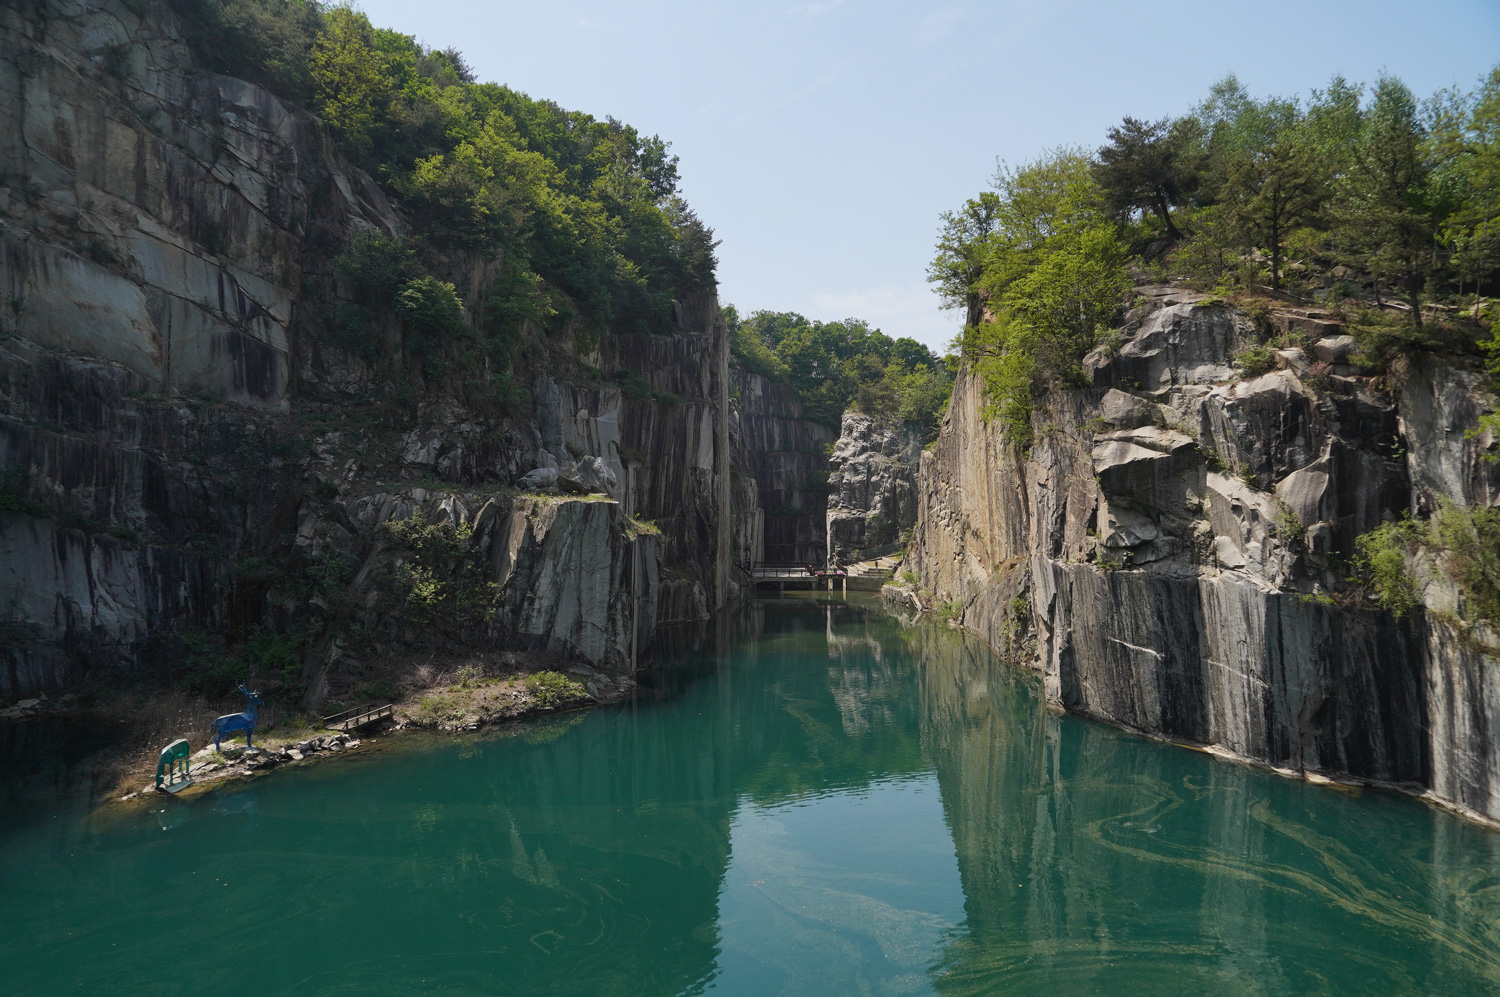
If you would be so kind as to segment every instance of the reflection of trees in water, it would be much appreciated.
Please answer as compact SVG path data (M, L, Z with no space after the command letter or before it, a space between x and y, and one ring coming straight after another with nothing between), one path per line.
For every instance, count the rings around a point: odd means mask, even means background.
M1355 986L1381 979L1409 992L1448 990L1500 979L1495 915L1500 912L1500 863L1500 839L1402 800L1370 795L1357 807L1340 795L1178 749L1171 749L1047 710L1037 676L1000 661L977 641L934 626L919 626L903 632L919 664L922 746L936 766L964 886L967 933L950 946L935 982L944 993L1146 991L1169 981L1172 992L1291 992Z

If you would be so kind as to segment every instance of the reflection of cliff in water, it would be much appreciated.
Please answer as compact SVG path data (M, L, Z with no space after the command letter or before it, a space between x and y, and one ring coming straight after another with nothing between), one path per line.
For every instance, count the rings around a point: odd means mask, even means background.
M1038 676L996 659L979 640L925 624L904 631L920 672L922 748L935 764L965 893L966 933L950 946L935 982L943 993L1146 991L1169 980L1172 992L1296 992L1361 989L1359 981L1404 979L1406 992L1451 992L1479 978L1500 982L1495 876L1500 839L1407 800L1366 793L1355 823L1347 800L1324 789L1158 745L1046 709ZM1329 922L1342 922L1340 952L1326 951Z
M618 993L625 982L656 981L650 992L696 992L712 976L719 951L718 902L730 856L730 823L745 798L762 804L867 784L874 778L925 769L917 739L915 672L880 663L879 633L889 636L889 623L879 612L792 600L759 602L715 625L673 628L635 700L614 714L575 714L492 735L518 739L501 770L484 767L485 751L461 752L454 777L468 787L464 798L486 802L472 839L447 848L482 860L494 896L492 926L503 922L511 959L534 960L566 992ZM828 641L830 618L843 636L867 634L870 640ZM828 659L827 671L806 667L812 652ZM434 868L411 878L410 889L442 871ZM671 700L671 710L651 709L652 700ZM754 725L737 725L735 715L757 717Z
M655 698L702 697L710 686L716 699L712 710L702 710L706 725L718 727L727 744L714 763L735 791L761 804L804 794L864 787L874 779L926 769L916 735L916 673L905 656L886 661L884 647L893 637L893 624L876 603L793 597L755 600L714 627L672 628L657 639L667 647L652 671L642 676L638 704ZM810 669L807 660L827 658L827 670ZM734 714L756 718L742 728ZM704 682L711 671L719 673L717 682Z
M85 813L91 799L116 777L114 773L99 767L103 755L118 746L128 732L123 724L85 723L69 714L39 716L13 722L0 722L0 837L8 830L5 815L19 816L35 805L67 799L69 809Z

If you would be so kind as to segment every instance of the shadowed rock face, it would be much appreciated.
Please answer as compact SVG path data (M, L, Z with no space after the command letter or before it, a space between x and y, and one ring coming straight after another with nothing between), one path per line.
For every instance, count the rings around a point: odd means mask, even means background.
M737 397L731 417L732 454L737 473L735 501L736 563L777 562L822 563L825 553L824 519L828 501L824 480L828 467L827 449L837 436L828 426L804 418L791 388L755 374L735 369L733 376Z
M1500 819L1500 749L1489 729L1500 716L1499 662L1429 611L1398 621L1349 590L1343 576L1355 537L1411 509L1430 510L1441 500L1494 505L1500 469L1480 459L1490 440L1469 435L1482 411L1495 405L1476 374L1432 360L1398 371L1391 395L1379 394L1366 378L1336 376L1313 388L1293 364L1246 382L1232 376L1232 355L1254 336L1235 312L1159 295L1114 358L1090 358L1095 389L1051 393L1041 402L1033 450L1021 455L981 418L982 386L971 373L960 376L938 443L920 462L917 535L908 559L921 584L900 594L907 602L961 604L961 623L999 648L1027 632L1051 703L1148 733L1191 739L1272 765L1407 785L1491 818ZM1427 606L1451 612L1459 599L1452 583L1436 572L1423 583Z
M332 305L327 292L332 257L358 232L401 233L406 224L370 178L339 159L317 121L252 84L197 71L166 4L38 0L0 7L0 135L0 217L0 697L65 685L88 671L138 669L172 633L209 631L242 640L261 629L308 634L302 653L310 706L361 660L344 635L352 626L382 642L469 640L483 647L533 647L618 668L637 661L659 622L702 619L730 597L731 482L749 473L796 497L809 477L799 464L781 473L774 453L819 460L827 432L778 414L735 444L740 476L730 475L728 338L712 293L680 302L662 335L607 335L585 364L650 386L629 394L577 363L514 372L532 398L525 411L479 411L431 386L408 404L395 404L379 372L320 338ZM492 620L452 631L418 622L389 581L400 559L385 538L385 524L419 512L471 537L449 569L502 593ZM519 500L520 485L535 470L577 492L601 493L608 501ZM490 278L493 261L471 260L474 288ZM761 493L742 497L741 518L753 518Z
M299 289L313 234L336 238L353 230L397 230L398 222L380 190L366 177L339 164L312 120L244 81L189 72L191 60L170 19L127 3L11 4L0 14L0 128L10 138L0 149L0 173L9 179L0 206L0 291L9 305L0 321L6 333L121 365L144 378L150 390L208 393L249 405L285 409Z

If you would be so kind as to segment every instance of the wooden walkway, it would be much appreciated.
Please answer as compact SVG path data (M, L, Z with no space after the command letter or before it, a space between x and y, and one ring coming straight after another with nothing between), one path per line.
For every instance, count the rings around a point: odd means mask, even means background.
M393 705L385 705L378 707L362 707L324 718L324 728L346 732L350 732L362 727L393 716Z
M780 591L787 588L832 589L842 583L846 573L841 569L830 569L811 567L806 564L780 563L756 563L747 570L756 586L777 587Z

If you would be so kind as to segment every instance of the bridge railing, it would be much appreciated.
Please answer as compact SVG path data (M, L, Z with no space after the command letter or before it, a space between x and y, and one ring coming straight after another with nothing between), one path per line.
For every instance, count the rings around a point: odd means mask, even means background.
M386 705L378 707L364 706L345 711L323 719L325 728L346 731L350 731L393 715L393 705Z
M805 563L784 563L763 562L752 564L748 570L754 580L800 580L842 576L845 572L840 568L829 568L810 566Z

